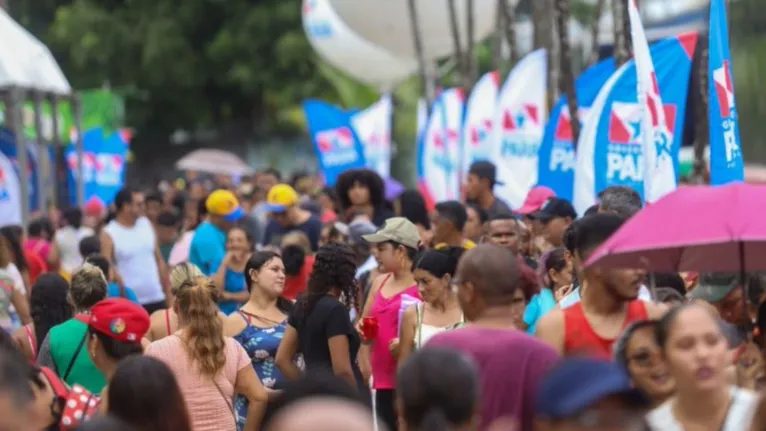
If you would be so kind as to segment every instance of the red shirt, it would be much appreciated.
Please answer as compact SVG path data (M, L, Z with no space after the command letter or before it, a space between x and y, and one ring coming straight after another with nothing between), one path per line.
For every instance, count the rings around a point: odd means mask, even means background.
M34 284L39 275L43 273L48 272L48 265L38 254L24 248L23 253L28 266L28 270L30 279L30 283Z
M565 355L579 354L583 354L593 357L610 360L612 357L612 347L616 339L606 339L599 336L592 328L585 316L582 307L581 302L579 302L563 310L565 326L564 351ZM637 299L628 303L628 308L623 328L636 321L646 320L648 316L644 302L641 300Z
M309 277L311 274L315 258L313 255L305 258L303 266L301 268L300 273L296 276L290 276L286 277L284 289L282 295L285 299L294 300L302 293L306 290Z

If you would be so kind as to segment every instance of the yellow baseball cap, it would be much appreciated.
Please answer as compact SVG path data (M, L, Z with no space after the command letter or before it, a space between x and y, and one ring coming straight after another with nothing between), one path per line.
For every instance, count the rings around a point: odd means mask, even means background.
M236 222L244 216L244 212L240 206L239 202L235 195L230 191L222 189L219 189L212 192L205 201L206 208L209 214L224 217L225 220L231 222Z
M266 209L271 212L284 212L287 208L298 204L300 200L298 193L289 184L277 184L270 189L267 196L267 202Z

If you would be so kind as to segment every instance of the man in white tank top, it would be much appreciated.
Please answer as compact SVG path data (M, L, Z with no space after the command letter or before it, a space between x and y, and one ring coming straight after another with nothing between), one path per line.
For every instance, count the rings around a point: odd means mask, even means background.
M139 301L150 314L154 311L166 308L166 300L169 296L165 264L160 253L154 228L148 218L143 215L143 194L124 188L115 196L116 216L104 229L101 236L102 252L112 263L122 283L134 291Z

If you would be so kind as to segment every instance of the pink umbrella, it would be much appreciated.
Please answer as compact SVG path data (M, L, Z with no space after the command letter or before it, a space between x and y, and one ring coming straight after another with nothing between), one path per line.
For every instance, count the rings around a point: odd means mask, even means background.
M642 210L629 220L590 256L585 265L616 268L645 268L653 271L746 272L766 270L766 186L740 183L734 183L724 186L694 186L682 187Z

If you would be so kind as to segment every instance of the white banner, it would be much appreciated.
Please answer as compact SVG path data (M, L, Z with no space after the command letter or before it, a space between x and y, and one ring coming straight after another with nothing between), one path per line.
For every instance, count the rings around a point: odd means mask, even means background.
M467 101L465 119L463 127L461 165L461 174L466 174L472 162L482 160L490 160L493 151L494 135L493 127L499 89L499 74L496 70L485 74L474 87Z
M641 109L641 139L644 167L643 183L644 187L644 200L649 203L656 201L676 188L676 179L672 154L673 131L669 128L665 115L664 105L660 93L659 84L638 9L635 0L629 0L628 7L636 68L638 101Z
M494 119L494 146L491 159L497 166L498 180L503 183L495 186L495 193L513 208L521 207L527 193L538 181L538 155L546 121L547 61L545 50L541 49L533 52L522 59L512 70L504 84L500 93Z
M391 124L393 107L390 94L384 94L378 102L353 116L351 122L363 146L366 163L368 167L376 172L385 179L390 176L391 144Z
M588 208L596 203L595 155L598 126L610 95L615 85L632 65L629 61L622 66L608 79L599 92L591 108L588 116L583 120L583 124L577 144L576 159L574 172L573 205L578 214L582 216Z
M460 199L459 168L460 140L464 101L462 89L449 89L442 92L435 103L424 132L418 154L418 171L419 189L428 203L433 204L448 200L456 200Z
M19 179L11 161L2 153L0 153L0 226L13 225L21 225L21 196Z

